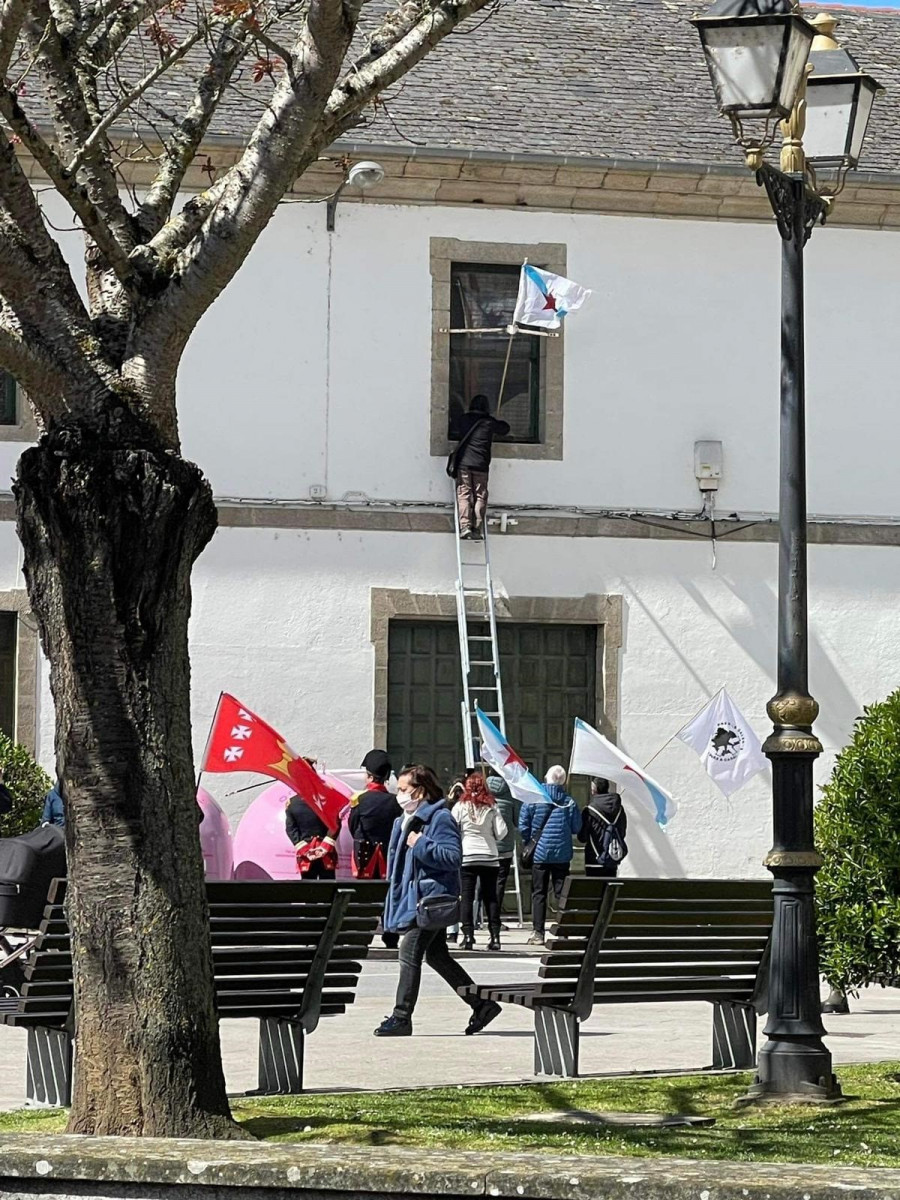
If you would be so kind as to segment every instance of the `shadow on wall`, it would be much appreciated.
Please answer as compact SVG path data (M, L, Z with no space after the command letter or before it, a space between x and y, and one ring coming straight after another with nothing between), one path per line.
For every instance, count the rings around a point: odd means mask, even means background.
M645 878L685 878L686 872L672 843L671 835L659 827L651 815L641 805L629 804L628 809L628 835L627 839L629 852L626 862L629 869L623 875L633 875ZM677 822L677 813L672 821Z
M772 587L764 581L736 581L724 575L720 579L742 603L752 618L752 623L735 627L728 625L693 584L684 583L685 590L702 612L714 618L773 681L773 692L775 687L773 670L775 661L777 629L777 598ZM810 677L815 681L811 690L815 692L822 709L817 725L820 737L833 746L844 746L861 711L861 707L848 688L814 630L810 627L809 640Z

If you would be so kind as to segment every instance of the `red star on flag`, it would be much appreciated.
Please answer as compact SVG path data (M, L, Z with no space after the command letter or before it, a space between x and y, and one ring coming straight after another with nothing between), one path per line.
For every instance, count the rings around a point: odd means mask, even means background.
M508 755L503 766L518 765L527 770L527 765L524 761L512 747L507 747Z
M557 311L557 305L556 298L548 291L545 295L545 301L544 310Z

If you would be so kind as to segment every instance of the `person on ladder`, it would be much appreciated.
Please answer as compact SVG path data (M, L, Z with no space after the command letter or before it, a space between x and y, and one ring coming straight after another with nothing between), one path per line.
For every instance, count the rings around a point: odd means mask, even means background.
M447 470L455 480L461 539L481 539L488 505L488 484L492 444L495 438L509 435L510 424L491 415L488 397L480 393L472 398L468 411L462 418L460 439Z

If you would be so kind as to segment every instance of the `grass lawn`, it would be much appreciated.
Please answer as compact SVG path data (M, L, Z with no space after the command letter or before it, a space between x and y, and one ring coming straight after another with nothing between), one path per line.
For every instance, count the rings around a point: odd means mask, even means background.
M693 1158L900 1166L900 1062L841 1067L840 1076L845 1093L855 1099L838 1107L734 1108L734 1102L747 1089L747 1075L705 1075L607 1079L497 1087L462 1087L387 1093L324 1094L234 1100L233 1113L256 1137L271 1141L307 1141L362 1145L544 1151L550 1153L631 1155L668 1155ZM681 1114L714 1117L717 1124L709 1127L636 1128L585 1127L528 1120L536 1114L572 1110ZM0 1114L0 1133L16 1131L52 1132L65 1126L62 1112L16 1112Z

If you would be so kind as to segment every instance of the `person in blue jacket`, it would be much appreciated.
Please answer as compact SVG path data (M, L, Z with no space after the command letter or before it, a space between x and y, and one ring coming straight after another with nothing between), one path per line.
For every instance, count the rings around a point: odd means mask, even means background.
M58 779L56 785L46 794L41 820L41 825L53 825L61 827L65 825L65 808L62 793L62 783Z
M565 790L567 774L563 766L552 766L545 776L546 789L551 799L550 805L540 802L523 804L519 820L519 830L524 844L537 840L532 869L532 914L534 931L527 944L543 946L545 939L545 925L548 888L552 885L555 896L559 899L573 856L573 835L580 831L582 818L577 803Z
M384 930L402 935L399 947L400 974L394 1010L374 1032L379 1037L411 1036L412 1016L419 993L423 960L455 990L474 986L472 979L449 952L445 928L421 928L419 901L439 897L459 897L462 853L460 831L444 802L441 788L431 768L416 765L405 768L399 776L396 798L403 812L393 825L388 854L388 890L383 921ZM502 1011L498 1003L464 995L460 997L473 1009L465 1034L478 1033Z

